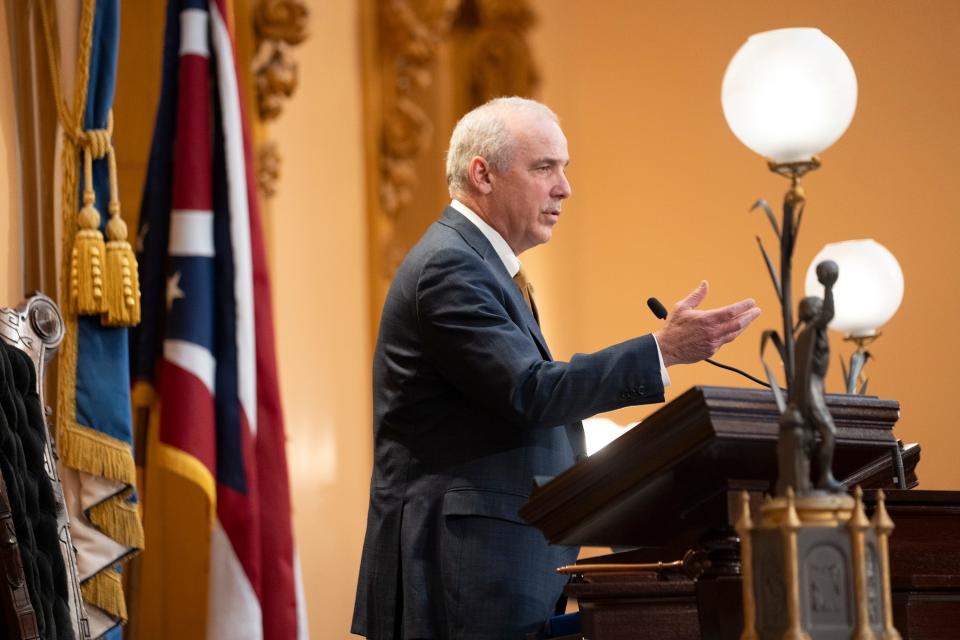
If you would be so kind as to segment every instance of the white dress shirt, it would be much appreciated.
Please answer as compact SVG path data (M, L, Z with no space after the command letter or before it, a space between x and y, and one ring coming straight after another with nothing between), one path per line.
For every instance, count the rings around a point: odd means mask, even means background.
M476 226L490 243L501 260L509 275L513 278L520 271L521 264L518 258L503 237L491 226L468 207L454 198L449 205L460 213ZM670 379L658 344L655 336L653 336L657 349L663 386L666 387L670 385Z

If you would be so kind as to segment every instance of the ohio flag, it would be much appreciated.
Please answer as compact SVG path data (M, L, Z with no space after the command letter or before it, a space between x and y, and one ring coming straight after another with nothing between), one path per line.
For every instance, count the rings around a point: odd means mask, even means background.
M275 353L269 283L245 117L239 89L229 0L171 0L168 5L162 89L140 219L140 257L143 321L133 338L133 374L138 384L135 394L141 417L147 414L146 463L142 488L146 549L136 583L137 600L129 621L135 638L303 638L307 633L291 526L291 511Z

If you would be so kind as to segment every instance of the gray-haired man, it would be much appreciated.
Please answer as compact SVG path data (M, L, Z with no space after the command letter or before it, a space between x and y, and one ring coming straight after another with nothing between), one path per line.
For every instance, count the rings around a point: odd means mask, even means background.
M352 632L372 638L519 640L553 614L565 581L554 569L575 559L578 550L551 546L516 515L529 493L533 477L558 475L585 452L580 419L624 406L662 401L667 365L700 361L740 334L759 313L751 299L708 312L694 309L707 293L705 281L677 306L661 330L563 363L552 358L538 324L535 305L516 256L550 239L571 189L564 172L569 160L567 144L555 114L542 104L520 98L500 98L464 115L452 134L446 169L452 202L405 258L386 297L374 361L374 462L369 513Z

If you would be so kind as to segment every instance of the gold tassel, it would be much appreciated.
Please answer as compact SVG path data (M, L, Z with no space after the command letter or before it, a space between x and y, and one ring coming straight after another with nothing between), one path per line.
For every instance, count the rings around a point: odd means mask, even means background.
M136 326L141 320L140 291L137 260L131 246L127 240L127 227L121 216L117 185L116 164L112 147L108 155L111 198L109 206L110 212L110 219L107 226L107 234L109 241L106 246L107 253L105 310L101 316L101 323L106 326Z
M76 234L71 259L70 286L70 298L76 314L85 315L99 314L104 311L103 280L103 270L106 251L103 237L99 228L100 215L95 206L95 194L93 189L91 152L89 148L84 148L85 178L84 203L79 215L79 229Z
M112 239L106 244L107 255L106 278L106 310L101 316L101 323L106 326L134 326L139 324L141 317L139 284L137 271L138 267L135 255L129 243L125 240L117 242ZM111 236L110 229L116 221L111 221L108 225L108 236ZM123 225L123 220L115 220Z

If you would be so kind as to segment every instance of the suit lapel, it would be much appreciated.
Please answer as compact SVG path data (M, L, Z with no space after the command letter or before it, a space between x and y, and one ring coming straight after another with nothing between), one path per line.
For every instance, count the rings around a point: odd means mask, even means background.
M522 294L507 271L502 261L490 243L479 229L463 215L453 208L448 206L441 215L440 223L453 229L481 256L490 267L500 283L502 288L520 309L527 332L532 338L543 356L547 360L552 360L552 356L547 346L546 341L535 319Z
M552 355L549 350L544 337L537 322L522 296L517 289L517 295L519 295L525 312L526 328L537 344L542 354L546 360L552 360Z

